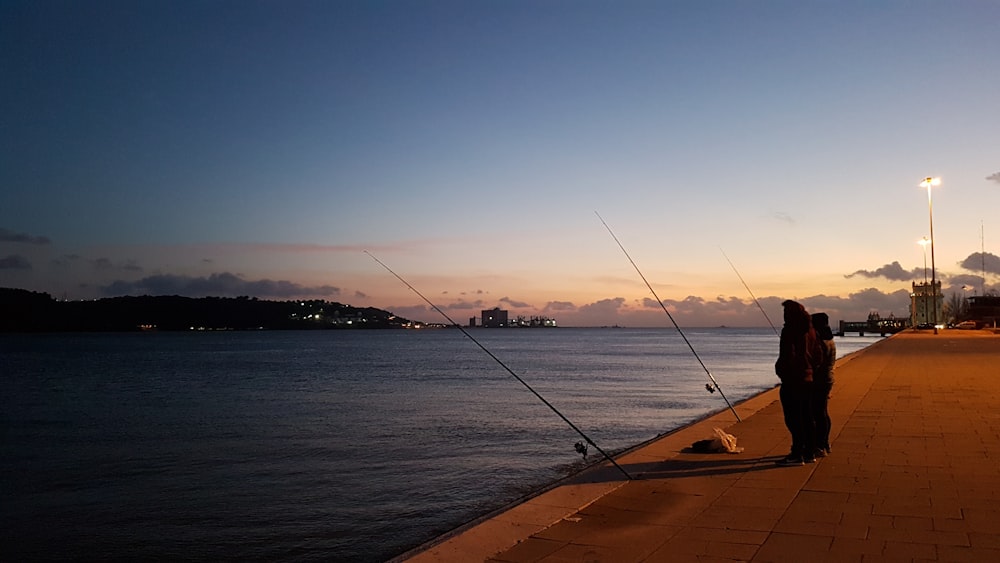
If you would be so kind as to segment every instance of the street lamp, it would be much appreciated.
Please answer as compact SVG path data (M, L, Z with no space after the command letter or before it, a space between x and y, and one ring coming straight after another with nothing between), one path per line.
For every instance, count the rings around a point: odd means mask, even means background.
M933 219L933 212L931 190L932 186L938 186L941 182L941 178L937 177L926 177L919 185L927 189L929 214L931 255L932 289L933 313L934 333L937 334L938 316L937 295L934 244Z
M964 293L964 298L962 315L963 319L968 315L970 306L968 300L968 292L971 288L975 296L975 287L967 285L963 285L962 289Z
M924 237L920 240L916 242L923 247L924 271L924 283L926 287L927 281L927 248L926 248L930 241L927 237Z
M916 242L921 245L923 250L924 268L924 276L923 287L920 293L923 313L923 322L926 323L928 319L928 309L926 301L928 280L927 277L927 246L930 242L927 237L922 237L922 239Z

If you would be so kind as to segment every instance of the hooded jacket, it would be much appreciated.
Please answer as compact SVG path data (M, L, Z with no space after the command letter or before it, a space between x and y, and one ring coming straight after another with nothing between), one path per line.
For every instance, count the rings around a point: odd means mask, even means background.
M819 340L820 344L824 346L824 357L823 362L819 365L814 367L814 382L829 385L833 384L835 364L837 355L835 342L832 330L829 325L829 318L827 314L820 312L811 315L812 324Z
M788 300L782 303L784 310L784 324L780 335L778 359L775 364L775 372L783 384L795 384L812 382L814 369L824 361L824 351L812 326L810 316L802 304Z

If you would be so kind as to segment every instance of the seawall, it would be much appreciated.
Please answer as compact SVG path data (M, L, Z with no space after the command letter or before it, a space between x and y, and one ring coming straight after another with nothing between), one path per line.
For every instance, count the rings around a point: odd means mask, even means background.
M735 406L741 422L727 409L616 457L631 479L606 462L531 499L430 543L400 558L407 561L494 561L498 562L735 560L740 561L860 561L873 559L1000 560L1000 336L987 331L944 330L938 333L905 331L839 361L829 409L833 422L831 455L811 465L779 467L774 462L788 452L790 442L775 388ZM737 437L742 453L697 454L687 450L694 441L712 437L716 426Z

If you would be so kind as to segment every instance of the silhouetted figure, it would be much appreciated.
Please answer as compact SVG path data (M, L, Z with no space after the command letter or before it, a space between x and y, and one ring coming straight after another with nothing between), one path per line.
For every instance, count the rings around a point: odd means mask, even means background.
M779 393L786 425L791 435L792 445L789 455L777 462L782 465L799 465L815 461L816 440L815 426L811 409L814 367L821 363L824 353L811 322L811 318L802 304L787 299L782 305L784 309L784 324L780 335L779 356L775 364L775 371L781 381L781 387Z
M831 452L829 440L831 422L828 410L828 403L834 381L834 371L836 359L836 347L833 334L829 324L829 316L825 313L815 313L811 317L813 327L820 342L824 347L824 354L823 361L814 369L813 378L813 395L811 404L816 435L816 457L824 457Z

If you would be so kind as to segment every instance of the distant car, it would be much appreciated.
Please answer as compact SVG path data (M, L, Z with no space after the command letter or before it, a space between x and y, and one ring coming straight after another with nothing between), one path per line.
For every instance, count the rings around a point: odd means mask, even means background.
M922 330L926 330L933 329L934 325L931 323L923 323L916 325L916 329Z
M971 330L978 329L976 321L964 321L957 324L956 327L958 329Z

